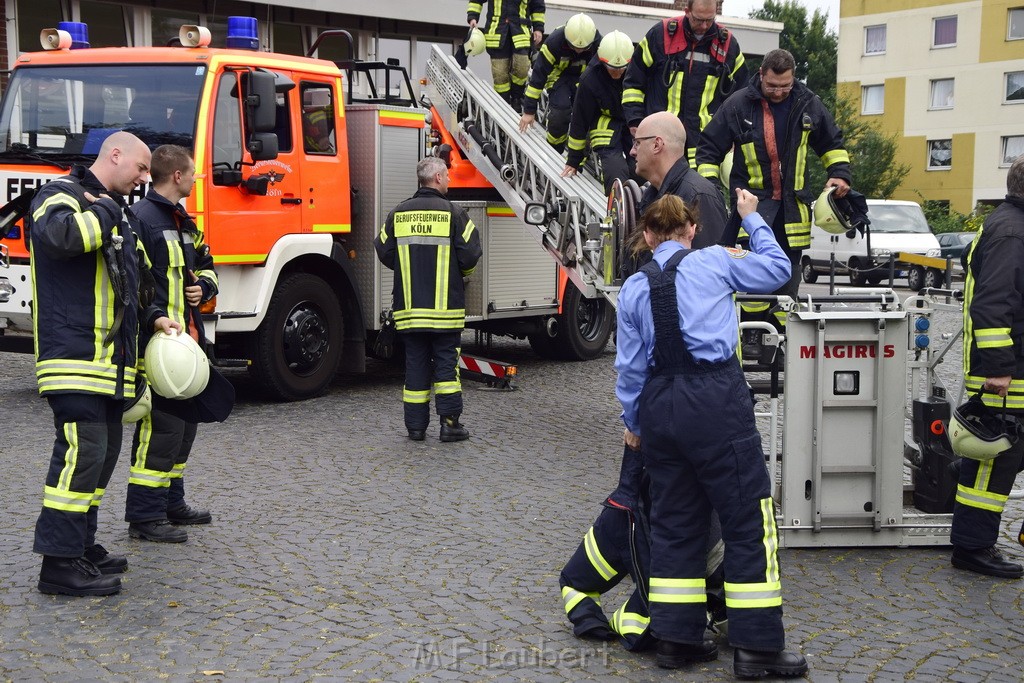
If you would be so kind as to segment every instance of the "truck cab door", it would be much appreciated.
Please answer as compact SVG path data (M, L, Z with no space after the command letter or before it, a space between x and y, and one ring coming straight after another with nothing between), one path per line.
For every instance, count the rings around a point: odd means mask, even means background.
M312 233L350 232L348 163L342 163L345 158L338 146L346 142L344 118L340 116L340 80L325 76L303 75L299 81L298 93L301 140L295 147L301 147L303 190L303 222Z

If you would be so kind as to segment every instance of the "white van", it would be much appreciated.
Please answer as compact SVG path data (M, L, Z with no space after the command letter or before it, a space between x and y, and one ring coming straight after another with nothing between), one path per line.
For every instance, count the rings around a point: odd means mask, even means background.
M889 277L889 256L904 252L939 258L941 249L936 236L932 233L920 206L916 202L875 199L867 199L870 223L869 237L855 230L834 236L812 223L810 247L804 251L801 262L802 278L807 283L814 283L820 274L828 275L833 252L836 264L835 269L836 274L848 274L853 285L876 284ZM944 275L941 270L896 262L896 277L907 277L909 286L913 289L942 286Z

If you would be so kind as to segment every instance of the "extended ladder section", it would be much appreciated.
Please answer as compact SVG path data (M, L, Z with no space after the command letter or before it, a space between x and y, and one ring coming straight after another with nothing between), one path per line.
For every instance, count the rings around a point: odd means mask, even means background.
M520 219L526 220L527 203L541 203L548 209L541 225L527 225L526 229L566 270L583 295L588 297L605 296L614 306L619 288L612 265L621 240L607 218L608 202L601 187L592 178L582 174L567 178L560 177L565 165L564 158L548 144L542 127L536 124L524 133L519 130L519 116L487 82L468 70L463 70L452 56L444 54L438 46L433 46L427 66L428 92L432 105L443 118L443 123L457 141L463 153L497 190Z

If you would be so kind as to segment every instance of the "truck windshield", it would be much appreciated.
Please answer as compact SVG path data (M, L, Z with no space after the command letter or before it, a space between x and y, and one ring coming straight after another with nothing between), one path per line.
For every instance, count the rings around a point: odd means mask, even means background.
M132 132L153 148L162 144L177 144L192 150L199 96L206 71L205 65L102 65L47 67L22 67L14 71L0 110L0 155L9 157L15 155L53 159L87 157L96 155L104 139L113 132L121 130Z
M869 208L870 228L871 232L886 233L930 233L930 228L920 207L915 205L887 205L871 204Z

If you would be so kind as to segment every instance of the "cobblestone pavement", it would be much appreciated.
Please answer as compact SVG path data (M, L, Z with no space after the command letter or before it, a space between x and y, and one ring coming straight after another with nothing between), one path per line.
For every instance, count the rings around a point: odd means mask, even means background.
M189 543L164 545L130 540L122 517L128 458L123 454L101 510L100 542L131 560L121 594L105 598L53 597L36 592L39 559L30 549L52 435L51 412L37 396L30 357L0 353L3 386L0 466L5 471L0 530L0 680L109 681L312 680L689 681L731 679L731 649L723 642L718 661L674 672L656 669L652 655L574 639L562 612L556 577L616 481L621 440L611 350L585 364L538 361L523 342L499 342L485 354L519 363L521 378L516 392L498 392L467 381L465 422L474 434L467 443L441 444L434 426L423 444L407 441L400 421L401 370L381 363L364 376L339 378L323 398L296 404L261 403L244 373L231 375L241 400L228 423L201 428L187 479L190 502L213 509L213 525L189 528ZM781 550L788 643L808 656L813 681L1021 681L1024 628L1020 582L991 579L951 569L948 548L878 549ZM999 546L1012 560L1024 559L1014 537L1023 517L1020 501L1010 501ZM609 612L627 595L623 585L604 601Z

